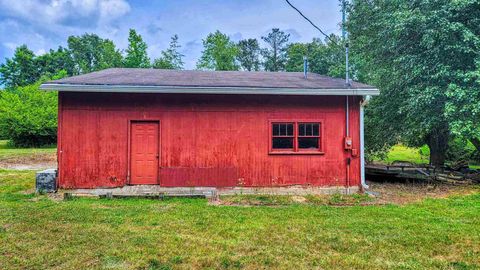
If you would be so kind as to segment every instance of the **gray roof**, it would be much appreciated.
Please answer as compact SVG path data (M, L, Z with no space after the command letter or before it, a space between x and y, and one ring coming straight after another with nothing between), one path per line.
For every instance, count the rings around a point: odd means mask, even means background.
M130 92L164 92L168 93L173 91L181 93L210 93L233 94L301 94L342 95L350 93L349 95L362 94L374 95L379 93L375 87L353 81L348 87L343 79L334 78L313 73L309 73L305 80L303 72L260 72L176 70L148 69L116 68L104 70L48 82L42 85L42 89L63 91Z

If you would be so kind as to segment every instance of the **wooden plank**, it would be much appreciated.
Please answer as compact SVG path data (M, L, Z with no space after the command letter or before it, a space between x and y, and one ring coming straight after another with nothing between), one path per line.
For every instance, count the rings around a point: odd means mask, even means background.
M403 165L399 166L393 165L366 165L366 174L373 177L383 177L386 179L390 178L397 179L404 179L420 181L435 181L453 184L470 184L474 182L474 179L477 174L467 175L457 171L449 170L446 168L437 168L430 166L414 166L416 165L409 166Z

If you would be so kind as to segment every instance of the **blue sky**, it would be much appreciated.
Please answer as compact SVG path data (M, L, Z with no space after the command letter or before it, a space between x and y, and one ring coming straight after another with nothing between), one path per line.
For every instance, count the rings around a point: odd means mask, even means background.
M66 46L67 36L88 33L95 33L102 37L112 39L121 51L127 48L128 28L135 28L149 45L148 52L152 59L159 56L161 51L166 48L173 34L178 34L182 47L187 69L193 69L202 49L201 41L207 34L218 29L227 34L235 41L245 38L259 38L272 28L277 27L289 33L291 42L305 42L321 35L311 25L302 18L282 0L181 0L171 1L159 0L155 1L139 0L0 0L0 61L4 62L6 57L11 57L16 46L25 44L38 55L59 45ZM327 33L340 33L339 24L341 17L338 0L290 0L294 4Z

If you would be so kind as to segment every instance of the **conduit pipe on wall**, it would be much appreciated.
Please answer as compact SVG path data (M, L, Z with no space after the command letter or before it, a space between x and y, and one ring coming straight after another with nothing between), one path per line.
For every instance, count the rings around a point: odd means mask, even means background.
M350 192L349 190L350 186L350 164L351 162L350 157L351 159L350 155L348 155L346 161L347 162L346 167L346 182L347 194L351 193ZM345 107L346 113L346 128L345 141L349 136L349 97L347 94L346 99ZM347 153L349 152L346 148Z
M346 98L346 102L345 104L346 110L346 137L349 137L349 97L347 94Z
M360 147L361 177L361 185L362 189L367 189L370 187L366 184L365 175L365 163L364 142L364 108L368 103L371 97L367 95L368 96L364 96L360 103Z

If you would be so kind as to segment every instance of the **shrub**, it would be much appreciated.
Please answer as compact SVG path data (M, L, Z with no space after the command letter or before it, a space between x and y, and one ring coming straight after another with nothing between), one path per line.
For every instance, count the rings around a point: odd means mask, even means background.
M6 132L5 133L4 129L0 128L0 140L6 140L8 138ZM0 100L2 99L2 95L5 91L6 90L0 89Z
M428 146L429 145L423 145L423 146L419 148L419 154L423 157L424 157L428 158L430 155L430 150Z
M473 145L472 143L465 139L459 138L454 138L449 141L449 146L446 155L447 160L454 163L459 162L468 162L473 160L477 157L475 156L476 152L476 148Z
M51 92L44 92L39 90L40 83L35 84L4 91L0 97L0 129L5 137L9 138L15 146L36 146L47 145L56 143L57 121L57 93Z

